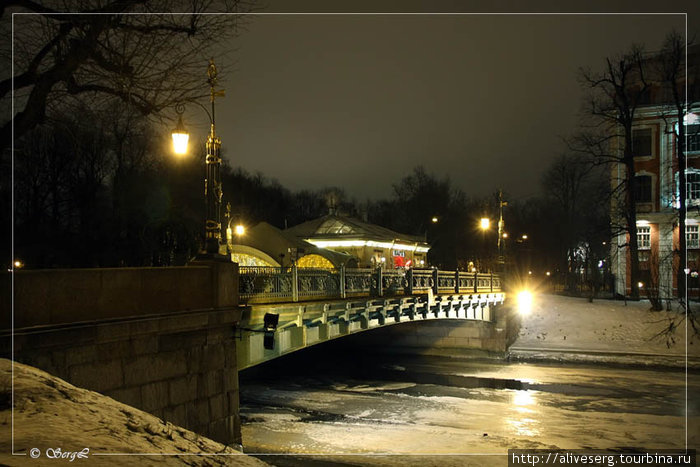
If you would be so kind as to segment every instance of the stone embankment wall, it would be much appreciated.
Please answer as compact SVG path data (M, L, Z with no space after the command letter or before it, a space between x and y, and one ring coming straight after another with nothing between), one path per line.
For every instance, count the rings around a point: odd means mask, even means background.
M226 444L240 443L240 425L238 415L238 382L236 360L235 327L240 318L237 300L237 266L233 263L203 262L190 267L174 268L132 268L101 270L57 270L16 272L14 279L14 333L5 330L2 341L2 354L51 373L77 386L97 391L179 425ZM11 321L11 310L3 299L4 324Z

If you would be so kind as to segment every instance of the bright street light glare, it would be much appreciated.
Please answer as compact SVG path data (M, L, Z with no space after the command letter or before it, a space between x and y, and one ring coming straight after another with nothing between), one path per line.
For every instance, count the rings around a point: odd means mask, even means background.
M486 230L489 228L490 224L490 219L488 218L481 218L480 221L480 228L484 230Z
M243 225L239 224L235 226L235 234L239 236L242 236L245 232L245 228Z
M531 292L523 290L525 291L518 292L517 299L518 312L523 315L528 315L531 311L533 298Z
M183 133L179 133L173 132L172 135L173 146L173 150L176 155L183 155L187 154L189 134L185 132Z

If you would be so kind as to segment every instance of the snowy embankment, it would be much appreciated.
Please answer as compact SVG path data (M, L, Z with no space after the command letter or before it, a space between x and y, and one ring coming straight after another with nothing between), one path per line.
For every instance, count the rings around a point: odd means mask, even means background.
M58 462L72 462L85 465L194 466L216 466L220 465L263 466L267 464L214 441L97 393L76 387L43 371L18 363L14 363L14 413L10 410L11 398L11 361L0 358L0 465L18 466L27 465L54 465ZM17 455L12 455L12 425L14 421L14 451Z
M686 322L677 311L650 311L649 301L629 302L609 300L595 300L590 304L587 299L543 294L535 296L531 312L523 316L519 336L510 349L511 359L524 360L587 361L612 362L641 365L685 366L687 353L688 367L700 368L700 339L693 334L692 328L688 323L686 339ZM672 321L681 324L671 335L664 332Z

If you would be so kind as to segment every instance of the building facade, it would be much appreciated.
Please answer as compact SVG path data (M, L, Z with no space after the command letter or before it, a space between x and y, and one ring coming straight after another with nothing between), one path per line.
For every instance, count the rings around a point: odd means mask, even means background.
M698 297L698 273L700 249L700 116L696 106L690 106L691 110L680 123L675 116L673 106L669 104L669 95L661 91L661 86L650 85L649 104L638 106L632 132L632 146L634 157L635 192L637 239L640 270L640 296L658 293L659 298L671 298L677 295L677 268L683 268L688 277L688 292L691 297ZM631 291L628 233L622 231L611 241L610 268L615 277L615 292L620 295L628 295ZM614 191L626 177L626 170L624 164L614 164L611 169L611 186ZM678 152L679 125L684 125L686 140L685 150L686 162L684 167L679 167ZM622 153L625 144L621 137L613 141L613 150ZM687 255L680 253L679 234L686 235ZM686 210L686 221L684 227L679 227L679 209ZM679 187L679 170L685 170L686 187ZM616 211L619 201L613 197L612 212L613 224L616 220ZM680 189L684 189L686 194L686 206L680 206ZM699 51L695 47L689 54L689 58L697 60ZM622 223L618 214L617 221Z

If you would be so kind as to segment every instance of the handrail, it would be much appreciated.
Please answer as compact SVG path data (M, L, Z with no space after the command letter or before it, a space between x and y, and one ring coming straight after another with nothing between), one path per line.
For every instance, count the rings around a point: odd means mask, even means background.
M369 296L382 297L407 296L432 292L437 295L442 293L467 294L495 292L501 292L501 278L498 274L457 271L444 271L436 269L400 269L342 268L336 269L298 268L294 264L290 267L239 266L239 289L241 301L249 303L290 302L297 302L301 299L305 300Z

